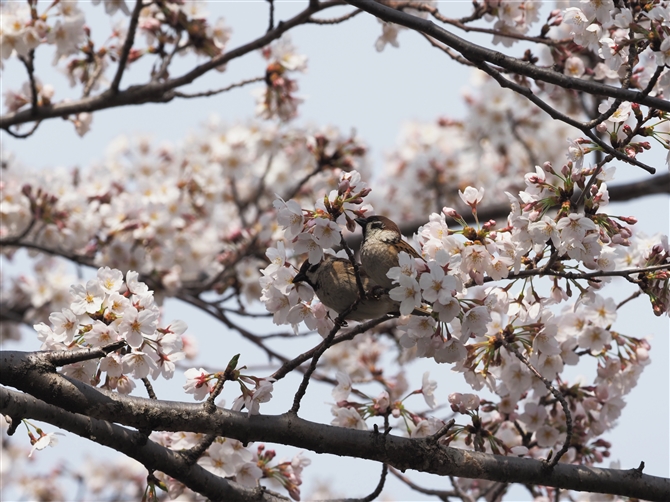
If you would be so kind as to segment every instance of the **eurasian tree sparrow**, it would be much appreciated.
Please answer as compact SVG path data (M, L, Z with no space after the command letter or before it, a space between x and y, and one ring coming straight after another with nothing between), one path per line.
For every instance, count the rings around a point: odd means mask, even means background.
M293 279L294 284L304 282L310 285L322 303L339 314L355 302L359 295L354 268L348 259L337 257L326 254L320 263L312 264L307 260L303 263L298 273ZM360 265L359 272L366 297L347 315L346 319L358 321L378 318L388 314L399 314L399 303L391 299L386 292L374 290L382 290L368 276ZM418 314L428 315L418 311Z
M402 235L397 225L387 217L381 216L371 216L366 218L357 218L356 222L363 228L363 242L360 249L360 256L362 264L373 281L384 288L389 289L394 287L393 281L386 275L390 268L399 266L399 254L402 250L413 257L422 259L418 252L408 243L402 239Z

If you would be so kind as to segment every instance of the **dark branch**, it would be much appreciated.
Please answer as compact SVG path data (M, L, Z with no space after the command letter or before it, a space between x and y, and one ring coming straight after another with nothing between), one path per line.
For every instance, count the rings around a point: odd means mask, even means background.
M6 114L0 118L0 128L7 130L10 126L27 122L71 115L75 115L83 112L90 112L127 105L137 105L150 102L157 103L165 103L171 101L175 96L174 89L191 83L204 74L213 69L265 46L272 42L291 29L306 22L312 14L343 3L339 0L323 2L310 4L307 8L292 18L279 24L272 30L255 40L216 57L207 62L197 66L182 76L162 82L152 82L144 84L131 86L122 91L115 91L111 88L101 94L71 102L63 102L47 107L40 107L36 115L31 114L30 109ZM121 77L119 73L124 65L120 65L117 74L119 81Z
M215 501L236 500L250 502L255 501L284 502L288 499L269 492L260 487L255 489L246 488L236 483L215 475L198 465L189 462L184 455L164 447L150 440L142 432L133 431L107 421L93 418L80 414L68 412L55 405L47 404L30 396L0 387L0 407L3 412L15 417L20 416L46 422L85 438L118 451L140 462L150 471L157 470L165 473L183 483L191 489Z
M487 454L436 445L427 438L415 439L313 423L289 413L277 416L252 415L217 408L211 413L200 404L158 401L127 396L94 388L74 379L33 368L36 355L7 351L0 354L0 383L15 387L71 413L81 413L93 419L112 420L117 423L143 430L181 431L222 435L244 442L260 441L290 445L318 452L362 458L387 463L399 470L414 469L439 475L486 479L499 482L533 484L600 493L608 493L664 502L670 498L670 480L634 472L560 463L551 470L546 469L543 462L532 459ZM0 386L0 412L16 417L32 418L54 423L53 415L62 412L47 414L25 404L36 400ZM158 468L166 473L169 465Z
M457 50L468 59L474 62L488 62L512 72L537 80L553 84L566 89L572 89L593 95L620 98L626 101L635 102L664 111L670 112L670 102L656 97L645 96L642 92L624 89L603 84L593 81L570 77L548 68L542 68L535 65L477 45L467 41L449 32L430 21L393 9L373 0L345 0L351 5L359 8L385 21L395 23L428 35Z
M111 94L117 94L121 80L124 73L130 51L133 45L138 23L140 13L143 7L143 0L136 0L136 3L130 19L126 37L121 52L116 73L110 87Z

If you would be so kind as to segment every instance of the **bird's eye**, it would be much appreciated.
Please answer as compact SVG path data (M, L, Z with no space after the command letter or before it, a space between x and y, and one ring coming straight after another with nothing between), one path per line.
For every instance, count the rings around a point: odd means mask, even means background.
M371 228L378 229L384 228L382 222L376 221L371 224Z
M309 268L309 272L312 273L316 272L320 265L318 262L317 264L313 265Z

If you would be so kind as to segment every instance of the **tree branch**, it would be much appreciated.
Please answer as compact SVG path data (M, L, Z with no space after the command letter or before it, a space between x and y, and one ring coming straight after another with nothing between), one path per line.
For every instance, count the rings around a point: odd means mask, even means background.
M130 19L126 37L121 52L116 73L110 87L110 91L114 94L118 92L120 83L125 70L129 54L133 44L138 24L139 16L143 6L143 0L136 0L136 3Z
M663 194L670 194L670 173L645 178L644 180L610 186L608 186L608 190L610 197L610 202L623 202L647 196ZM478 216L481 221L498 220L502 218L506 219L510 211L510 207L509 203L502 203L500 204L490 205L478 210ZM412 235L422 226L426 224L426 221L414 221L399 225L402 234L407 236ZM361 234L347 236L347 242L350 247L355 248L359 247L362 239ZM466 222L473 223L475 218L470 214L463 215Z
M177 91L174 92L174 96L182 98L193 98L206 97L219 94L240 87L247 85L251 83L259 82L263 81L266 77L262 76L245 80L238 82L217 90L213 90L190 94Z
M399 470L412 469L444 476L448 475L510 483L536 484L574 490L613 494L662 501L670 499L670 480L643 474L636 470L626 471L560 463L549 471L541 461L526 458L508 457L441 446L429 438L415 439L313 423L289 413L275 416L253 415L218 408L210 412L197 403L169 402L126 396L96 388L56 373L45 373L39 369L39 354L5 351L0 353L0 383L15 387L35 397L72 413L80 413L94 419L108 420L141 430L180 431L222 435L245 443L259 441L290 445L318 452L366 459L387 463ZM30 398L0 386L0 412L24 418L32 418L54 423L54 418L40 414L32 407L17 408L19 399L25 403Z
M351 5L359 8L385 21L395 23L413 30L426 34L459 51L468 59L474 62L487 62L498 66L515 73L537 80L553 84L566 89L572 89L593 95L610 97L638 103L664 111L670 112L670 101L654 97L646 96L642 92L629 90L567 76L552 69L538 67L532 64L480 46L467 41L449 32L430 21L393 9L373 0L345 0Z
M489 75L499 83L501 87L510 89L526 98L554 119L561 121L579 130L604 151L610 155L624 162L634 165L643 169L651 174L655 174L656 169L641 162L617 150L605 142L582 123L560 112L535 95L531 89L525 86L520 85L504 77L497 71L484 62L475 62L477 67ZM607 113L613 114L616 108L614 108L602 115L607 119ZM614 102L622 102L620 98Z
M3 412L13 417L23 417L43 421L120 452L140 462L150 471L158 470L185 484L189 488L215 501L236 500L248 502L257 501L284 502L288 499L268 491L261 487L254 489L246 488L238 484L215 475L195 463L190 463L185 456L162 446L148 439L143 433L130 430L105 420L101 420L65 411L56 405L47 404L30 396L0 387L0 407Z
M38 114L32 114L30 110L24 110L4 115L0 119L0 129L7 130L10 126L36 120L41 120L86 112L90 112L127 105L137 105L150 102L157 103L165 103L171 101L175 96L174 89L191 83L207 72L232 60L238 58L267 45L291 29L306 22L312 14L335 6L342 5L344 1L336 0L317 3L313 1L306 9L287 21L280 23L276 27L257 39L216 57L207 62L197 66L182 76L162 82L152 82L144 84L131 86L122 91L115 91L111 88L101 94L71 102L63 102L47 107L38 107ZM120 65L119 70L124 67Z
M355 9L349 13L339 17L335 18L324 19L316 18L311 18L307 20L307 23L311 24L328 25L332 25L341 23L346 21L358 15L363 11L359 9Z

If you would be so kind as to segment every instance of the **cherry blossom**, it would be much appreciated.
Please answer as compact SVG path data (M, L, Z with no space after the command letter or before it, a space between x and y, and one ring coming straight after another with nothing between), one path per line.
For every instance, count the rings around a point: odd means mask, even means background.
M184 386L186 393L193 393L196 400L201 400L205 398L213 388L214 384L210 379L210 374L202 368L198 369L192 368L184 372L187 382Z

